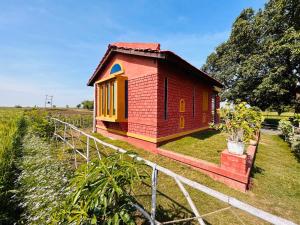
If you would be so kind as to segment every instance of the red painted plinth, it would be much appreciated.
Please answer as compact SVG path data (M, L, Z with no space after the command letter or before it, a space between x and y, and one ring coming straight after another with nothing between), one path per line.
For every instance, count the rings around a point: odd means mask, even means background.
M240 191L245 192L248 186L249 180L250 169L247 165L247 168L244 167L245 164L250 165L247 161L248 157L247 155L239 156L238 155L239 159L235 158L237 156L227 153L231 155L227 155L226 159L228 163L226 167L212 163L192 157L177 153L171 151L157 148L157 153L185 164L190 166L195 169L200 170L201 172L206 174L215 180L219 181L231 187ZM233 167L232 169L229 163L230 161L233 162ZM242 171L237 168L243 168L243 171ZM242 163L236 163L240 161ZM227 152L226 150L222 152Z
M158 154L177 161L189 166L202 172L206 174L215 180L219 181L237 190L245 192L249 187L250 173L252 166L254 162L257 146L250 145L247 149L247 153L243 155L238 155L232 154L225 150L221 153L221 161L220 165L213 163L208 162L204 160L197 159L193 157L171 151L158 148L156 144L121 135L108 132L101 129L97 129L97 132L101 133L106 136L126 141L138 147L140 147L153 153ZM259 134L257 138L259 141Z
M246 174L247 172L247 155L238 155L230 153L229 153L227 149L225 149L221 154L221 168L222 168L229 171L240 174Z

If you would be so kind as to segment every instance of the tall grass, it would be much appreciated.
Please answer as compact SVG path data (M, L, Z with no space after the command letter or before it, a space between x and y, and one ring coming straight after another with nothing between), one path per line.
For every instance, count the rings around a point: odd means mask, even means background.
M25 120L23 116L21 111L11 110L0 110L0 224L11 224L17 220L18 212L17 202L12 200L13 191L11 191L15 189L15 181L18 175L17 162L18 156L19 158L21 154L22 144L22 139L25 133L26 125Z
M20 161L20 166L21 172L18 179L18 185L19 183L17 198L20 199L20 207L23 209L20 216L19 224L29 224L33 225L48 224L52 222L51 217L53 209L60 205L68 193L66 189L69 179L72 174L71 164L63 157L59 158L62 155L58 154L63 150L57 147L57 149L46 140L29 131L25 136L23 143L23 155Z

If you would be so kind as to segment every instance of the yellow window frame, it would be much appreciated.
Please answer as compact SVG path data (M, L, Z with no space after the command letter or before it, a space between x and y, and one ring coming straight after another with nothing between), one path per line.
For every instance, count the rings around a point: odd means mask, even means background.
M124 122L128 120L125 117L125 80L128 79L124 76L113 75L106 78L100 80L96 82L97 87L100 93L98 99L97 113L98 112L96 119L104 121L115 122Z

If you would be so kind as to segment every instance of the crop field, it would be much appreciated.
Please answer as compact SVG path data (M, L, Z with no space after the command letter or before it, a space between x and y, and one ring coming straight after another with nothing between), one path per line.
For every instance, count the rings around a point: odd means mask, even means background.
M17 177L16 170L16 158L20 155L21 141L20 139L24 132L25 125L23 118L22 111L15 109L6 110L1 109L0 112L0 177L0 224L4 224L9 221L12 222L16 216L17 211L16 202L11 201L12 194L8 191L14 189L14 182Z

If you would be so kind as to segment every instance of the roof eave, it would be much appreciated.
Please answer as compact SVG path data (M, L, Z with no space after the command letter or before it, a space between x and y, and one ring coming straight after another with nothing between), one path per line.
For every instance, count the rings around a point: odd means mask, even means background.
M183 66L190 68L194 72L200 74L202 78L218 87L222 88L224 87L222 83L221 83L217 80L205 72L197 68L182 58L176 54L170 51L164 51L166 52L168 56L167 58L169 61L176 62L181 62Z
M197 68L179 56L174 53L170 51L164 51L149 49L131 49L109 45L107 50L104 56L101 60L93 74L89 80L87 84L89 86L93 86L94 83L97 75L99 72L105 65L110 57L115 53L127 54L132 55L136 55L140 56L149 57L166 60L177 63L179 62L180 63L185 67L200 75L202 78L216 86L221 88L225 87L219 81L215 79L205 72Z
M99 71L102 69L109 58L113 53L119 53L123 54L136 55L140 56L156 58L160 59L164 59L166 58L165 54L160 52L161 51L147 50L138 50L122 48L113 48L109 47L109 48L100 62L93 74L89 80L87 84L87 86L93 86L96 77Z

